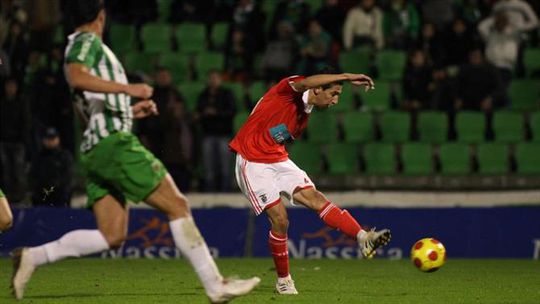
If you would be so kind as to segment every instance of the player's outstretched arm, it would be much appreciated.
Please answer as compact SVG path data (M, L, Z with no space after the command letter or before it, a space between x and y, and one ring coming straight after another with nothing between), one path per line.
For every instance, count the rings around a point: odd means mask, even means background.
M369 76L362 74L343 73L341 74L322 74L310 76L300 81L291 84L295 90L301 92L305 91L309 89L315 88L336 82L349 81L354 85L363 86L367 89L365 90L374 89L374 82Z
M69 84L72 88L93 92L102 93L124 93L133 97L146 99L151 97L153 91L152 87L144 83L138 84L123 84L111 81L104 80L91 74L87 66L79 63L71 63L67 65L66 72L66 77Z

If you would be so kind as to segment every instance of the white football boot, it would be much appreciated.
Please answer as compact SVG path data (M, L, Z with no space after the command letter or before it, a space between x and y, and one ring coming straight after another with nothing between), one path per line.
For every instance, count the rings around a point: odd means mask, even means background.
M218 290L215 294L208 294L211 303L226 303L235 298L249 293L260 283L261 279L258 277L253 277L248 279L223 279L221 285Z
M370 259L374 257L377 249L388 244L391 239L391 233L389 229L383 229L379 231L375 231L375 228L365 232L358 240L359 245L363 258Z
M288 277L282 278L278 278L276 285L276 291L280 294L293 295L298 294L298 292L290 275L286 276Z
M28 248L17 248L11 252L12 259L13 263L13 272L11 284L11 288L13 294L17 300L21 300L23 297L25 288L36 268L36 267L32 261L30 256L28 253Z

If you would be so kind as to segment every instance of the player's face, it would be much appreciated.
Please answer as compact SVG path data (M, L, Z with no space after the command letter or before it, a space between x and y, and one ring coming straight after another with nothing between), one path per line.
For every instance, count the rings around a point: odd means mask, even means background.
M342 85L334 85L324 91L321 87L320 89L315 89L318 91L316 95L315 102L315 106L323 108L327 108L336 104L339 102L339 97L342 91Z

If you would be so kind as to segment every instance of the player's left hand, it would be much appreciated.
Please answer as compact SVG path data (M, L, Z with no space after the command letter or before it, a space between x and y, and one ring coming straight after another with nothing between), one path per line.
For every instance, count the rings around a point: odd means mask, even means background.
M153 115L157 115L159 114L155 102L152 100L144 100L139 102L132 106L132 109L134 118L139 119L147 117Z

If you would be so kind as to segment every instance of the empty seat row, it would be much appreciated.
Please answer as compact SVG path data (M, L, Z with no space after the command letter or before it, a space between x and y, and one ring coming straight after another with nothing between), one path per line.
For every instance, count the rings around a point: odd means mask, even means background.
M410 176L416 176L437 174L446 175L467 175L475 173L483 175L499 175L511 173L515 161L516 173L527 175L540 175L540 143L521 143L516 145L514 149L507 144L495 143L485 143L472 147L466 144L452 143L443 144L439 146L421 143L406 143L402 145L398 145L383 143L369 143L361 146L344 143L329 144L323 146L307 142L297 142L288 147L291 159L299 166L311 174L318 174L323 172L324 159L327 164L327 173L334 175L363 173L369 175L389 175L400 174Z
M197 53L208 49L208 43L209 41L214 49L221 49L226 43L229 27L227 23L217 23L212 26L210 37L207 38L206 28L204 24L198 23L183 23L177 26L164 23L148 23L141 28L140 37L144 51L153 53L160 52L167 52L173 50L173 45L177 45L177 49L184 52ZM112 24L109 33L111 46L115 52L122 53L131 51L137 47L138 43L137 34L134 26L125 24Z

